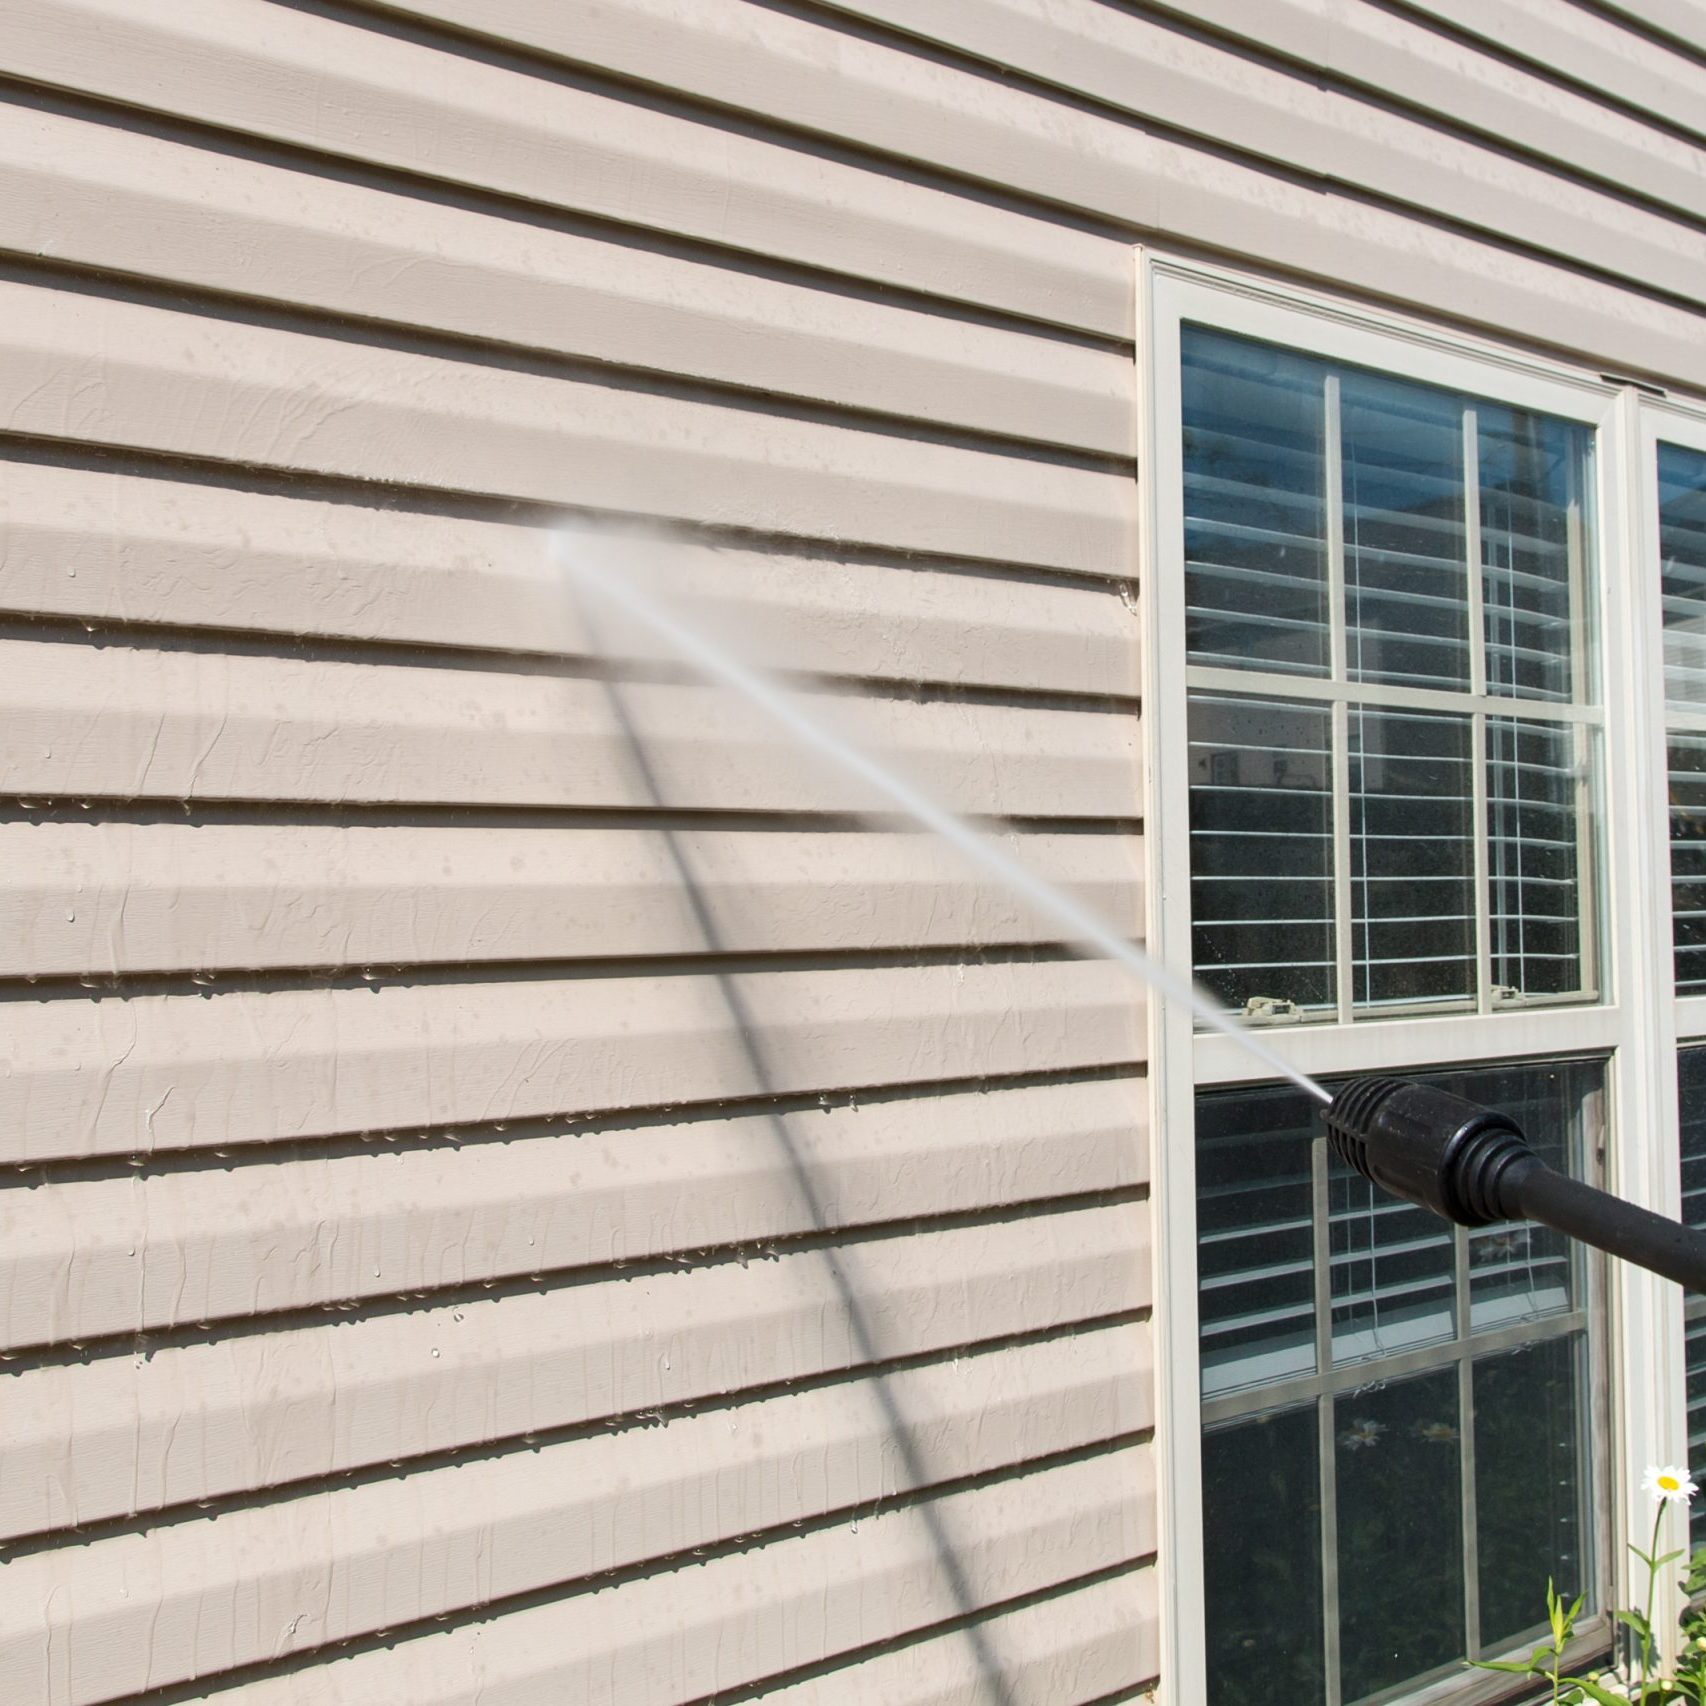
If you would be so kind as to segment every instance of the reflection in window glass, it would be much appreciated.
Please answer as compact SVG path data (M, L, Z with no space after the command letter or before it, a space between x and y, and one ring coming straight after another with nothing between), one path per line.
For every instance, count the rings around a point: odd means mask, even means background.
M1530 996L1566 994L1583 988L1581 901L1583 879L1579 813L1587 734L1581 727L1490 717L1486 724L1492 980L1500 989Z
M1318 675L1327 672L1329 655L1321 367L1282 350L1197 330L1187 336L1182 367L1188 653L1194 662Z
M1320 1566L1319 1586L1286 1588L1323 1621L1331 1688L1312 1697L1354 1702L1534 1640L1548 1575L1570 1594L1591 1591L1586 1255L1527 1223L1466 1231L1383 1196L1333 1161L1312 1103L1291 1087L1255 1086L1198 1095L1206 1534L1218 1551L1221 1589L1208 1600L1210 1663L1232 1666L1278 1615L1268 1601L1240 1605L1233 1557L1239 1533L1266 1534L1267 1512L1250 1508L1259 1479L1286 1465L1291 1571ZM1417 1075L1474 1102L1510 1111L1550 1163L1579 1177L1601 1148L1603 1063L1563 1060ZM1706 1135L1698 1147L1706 1195Z
M1462 1489L1462 1423L1455 1370L1446 1369L1338 1397L1334 1414L1342 1697L1353 1701L1445 1665L1466 1651Z
M1578 1339L1560 1338L1481 1358L1473 1365L1474 1435L1482 1642L1490 1646L1513 1641L1533 1625L1536 1604L1543 1604L1547 1583L1585 1581L1580 1470L1586 1456L1582 1436L1584 1347Z
M1199 1313L1204 1391L1216 1393L1312 1371L1315 1365L1313 1147L1318 1127L1313 1099L1300 1092L1232 1091L1202 1101L1197 1134Z
M1343 377L1340 402L1348 668L1352 680L1466 689L1471 678L1464 513L1464 437L1462 404L1448 393L1354 371Z
M1571 618L1579 596L1572 584L1572 564L1578 560L1590 435L1584 427L1553 418L1483 403L1476 408L1487 683L1489 692L1563 701L1574 697Z
M1210 1702L1261 1701L1263 1706L1318 1706L1326 1693L1321 1595L1320 1507L1316 1405L1261 1413L1233 1425L1207 1430L1203 1443L1203 1479L1217 1493L1207 1506L1204 1539L1204 1583L1208 1630L1207 1695Z
M1661 444L1658 449L1661 596L1665 643L1666 700L1679 707L1706 708L1706 454Z
M1380 1192L1334 1157L1329 1162L1331 1277L1333 1359L1336 1364L1381 1357L1452 1339L1456 1333L1455 1240L1451 1226L1431 1213Z
M1670 852L1676 991L1686 994L1706 991L1706 734L1671 733L1668 744Z
M1582 1300L1570 1243L1562 1234L1529 1221L1500 1223L1467 1231L1472 1326L1475 1331L1495 1330L1520 1321L1536 1321L1581 1307ZM1480 1098L1512 1116L1537 1154L1551 1167L1566 1174L1581 1170L1580 1149L1598 1116L1594 1069L1578 1067L1546 1070L1522 1067L1490 1069L1478 1074ZM1581 1122L1561 1122L1557 1116L1561 1090L1567 1101L1586 1106Z
M1349 718L1354 1000L1359 1007L1473 999L1475 991L1474 831L1472 737L1468 717L1403 715L1352 709Z
M1309 1007L1334 1001L1330 715L1324 708L1201 695L1190 709L1190 779L1194 956L1200 981L1230 1007L1239 1008L1252 998L1273 997Z

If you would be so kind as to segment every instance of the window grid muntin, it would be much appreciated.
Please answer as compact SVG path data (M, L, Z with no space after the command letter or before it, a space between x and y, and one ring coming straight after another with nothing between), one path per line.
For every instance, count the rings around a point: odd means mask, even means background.
M1595 849L1596 765L1578 751L1573 805L1576 837L1575 987L1530 993L1496 979L1487 800L1490 790L1486 717L1603 726L1603 709L1594 700L1595 663L1587 619L1590 482L1583 483L1595 452L1591 433L1578 421L1476 395L1458 398L1468 680L1463 689L1353 679L1347 606L1342 382L1381 384L1448 405L1452 392L1359 364L1331 361L1286 346L1188 321L1180 326L1185 416L1193 365L1184 357L1188 338L1212 349L1235 345L1278 366L1313 367L1320 377L1321 537L1325 547L1326 672L1203 663L1188 654L1184 676L1192 700L1206 692L1277 699L1327 700L1333 707L1332 803L1335 976L1333 1002L1298 1002L1302 1017L1348 1025L1401 1013L1492 1012L1547 1003L1591 1001L1599 992ZM1463 714L1471 718L1473 848L1473 988L1448 998L1358 1002L1351 834L1352 799L1347 751L1349 708L1375 707ZM1488 656L1497 649L1486 628L1485 582L1513 572L1489 563L1489 538L1501 529L1489 523L1481 497L1480 412L1503 412L1537 430L1578 434L1573 451L1560 457L1566 476L1564 545L1570 638L1563 666L1570 684L1569 697L1488 687ZM1199 575L1188 547L1185 567L1187 626ZM1192 475L1188 450L1182 468L1187 516ZM1290 999L1278 986L1249 993ZM1212 980L1217 966L1198 963L1197 974ZM1182 442L1191 439L1191 421L1181 419Z

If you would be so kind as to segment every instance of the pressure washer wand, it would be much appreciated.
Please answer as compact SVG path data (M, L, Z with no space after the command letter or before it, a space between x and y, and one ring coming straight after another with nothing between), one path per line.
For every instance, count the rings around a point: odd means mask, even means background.
M1355 1080L1339 1092L1323 1113L1330 1140L1340 1159L1383 1190L1466 1227L1478 1227L1512 1219L1535 1221L1699 1292L1706 1292L1706 1233L1659 1216L1558 1172L1541 1160L1509 1117L1438 1089L1401 1079L1373 1077Z

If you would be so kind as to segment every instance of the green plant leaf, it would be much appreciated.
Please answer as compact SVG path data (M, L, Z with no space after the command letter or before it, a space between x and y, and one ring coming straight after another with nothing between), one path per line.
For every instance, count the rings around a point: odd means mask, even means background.
M1627 1695L1613 1693L1603 1687L1584 1678L1568 1677L1560 1680L1565 1684L1579 1690L1582 1695L1602 1706L1630 1706L1630 1701Z
M1645 1642L1649 1642L1653 1639L1651 1628L1645 1616L1632 1610L1618 1610L1614 1614L1616 1620L1623 1623L1636 1633Z

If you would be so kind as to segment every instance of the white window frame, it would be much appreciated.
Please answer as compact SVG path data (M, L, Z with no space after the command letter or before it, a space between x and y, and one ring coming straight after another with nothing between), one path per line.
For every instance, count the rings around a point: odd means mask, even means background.
M1263 1030L1262 1040L1309 1073L1352 1073L1596 1053L1607 1056L1605 1183L1626 1198L1674 1215L1679 1205L1661 641L1656 569L1657 468L1638 390L1591 371L1223 266L1138 250L1138 394L1143 633L1149 949L1177 976L1192 967L1179 333L1186 321L1582 423L1594 433L1595 570L1590 599L1598 696L1605 709L1598 861L1599 997L1589 1004L1304 1024ZM1189 1015L1157 1001L1149 1006L1159 1521L1164 1578L1160 1658L1170 1706L1205 1706L1200 1372L1197 1331L1194 1099L1199 1087L1259 1081L1273 1076L1222 1037L1197 1034ZM1595 1426L1610 1433L1601 1494L1617 1536L1650 1507L1638 1484L1645 1463L1679 1460L1685 1449L1681 1302L1675 1286L1614 1263L1607 1288L1611 1407ZM1629 1560L1601 1537L1600 1568L1608 1592L1628 1604ZM1500 1686L1491 1676L1483 1688L1456 1678L1413 1695L1469 1701ZM1706 413L1691 418L1706 448ZM1706 996L1696 1017L1706 1037Z

